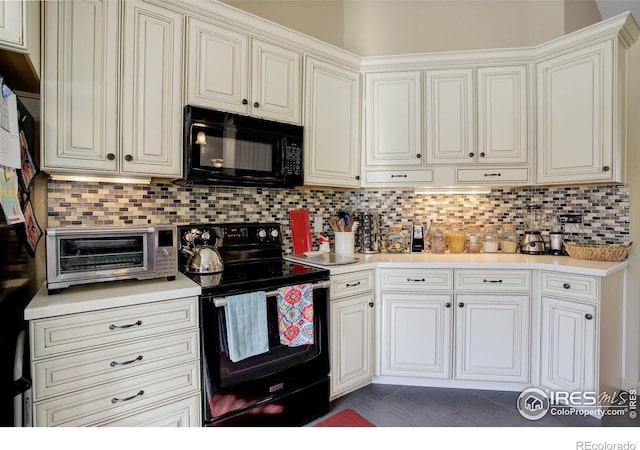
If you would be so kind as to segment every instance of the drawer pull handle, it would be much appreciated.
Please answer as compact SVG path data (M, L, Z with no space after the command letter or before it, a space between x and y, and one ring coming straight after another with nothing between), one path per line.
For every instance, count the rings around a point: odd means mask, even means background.
M140 326L142 325L142 321L138 320L138 321L132 324L122 325L110 325L109 328L111 330L121 329L125 329L130 328L136 326Z
M124 366L131 364L135 362L140 361L144 358L142 357L144 356L140 355L138 357L132 360L121 362L112 361L110 364L111 367Z
M501 175L501 173L484 173L484 177L500 177Z
M395 175L393 174L392 173L391 178L407 178L407 174Z
M592 320L593 319L593 315L591 314L587 314L589 313L585 314L585 318L588 320Z
M503 281L502 279L494 280L483 279L483 283L502 283Z
M347 288L352 287L356 287L360 285L362 283L359 281L353 284L346 283L346 286Z
M115 397L113 399L112 397L111 403L114 404L122 402L126 402L136 398L137 397L141 396L145 393L143 392L145 391L141 390L139 392L132 396L120 399Z
M407 278L407 282L426 282L426 279L425 278L419 279L417 279Z
M464 303L462 302L461 302L457 305L461 308L464 307Z
M563 286L564 289L570 289L571 287L572 286L568 283L564 283Z

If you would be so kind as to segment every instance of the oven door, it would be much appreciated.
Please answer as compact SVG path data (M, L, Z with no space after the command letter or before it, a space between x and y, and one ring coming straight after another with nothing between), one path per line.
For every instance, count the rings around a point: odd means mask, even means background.
M204 424L239 425L296 425L304 423L328 411L328 381L329 367L328 344L328 289L324 283L317 283L313 288L314 326L314 344L291 347L281 344L278 323L277 296L267 295L267 313L269 344L268 352L235 362L230 360L227 348L225 307L216 306L213 297L202 296L201 305L201 323L203 358Z

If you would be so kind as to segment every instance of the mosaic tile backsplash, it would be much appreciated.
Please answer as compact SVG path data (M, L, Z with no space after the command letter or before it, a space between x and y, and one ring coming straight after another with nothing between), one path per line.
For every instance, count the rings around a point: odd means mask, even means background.
M331 232L327 220L341 210L354 211L375 211L380 213L383 236L387 233L389 225L401 224L407 232L411 223L428 223L433 220L460 221L467 223L485 224L516 223L518 230L523 231L527 203L539 204L550 219L555 214L574 213L583 215L584 223L581 227L566 231L570 240L586 239L596 243L624 244L628 242L629 228L629 192L623 185L496 189L489 194L423 195L416 194L411 190L389 190L271 189L213 187L183 187L167 183L153 183L149 185L119 185L107 183L86 183L48 180L48 222L50 227L84 225L140 225L166 223L174 224L271 221L282 223L285 246L290 249L290 237L288 211L294 209L308 209L312 218L322 216L324 231ZM570 231L581 232L572 237Z

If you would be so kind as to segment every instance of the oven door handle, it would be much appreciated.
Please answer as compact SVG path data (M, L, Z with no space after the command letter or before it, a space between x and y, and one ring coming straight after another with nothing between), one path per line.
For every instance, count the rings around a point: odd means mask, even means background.
M213 300L214 305L217 307L224 307L227 302L226 297L215 297ZM330 281L324 281L316 283L312 285L314 289L321 289L328 288L332 285ZM278 290L274 290L266 292L266 297L278 295Z

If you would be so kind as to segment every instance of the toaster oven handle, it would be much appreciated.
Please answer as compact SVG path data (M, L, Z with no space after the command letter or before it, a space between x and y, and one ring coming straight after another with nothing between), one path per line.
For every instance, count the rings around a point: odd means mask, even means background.
M218 307L222 307L226 306L227 301L225 297L217 297L213 299L214 306ZM322 281L312 285L314 289L321 289L328 288L332 285L330 281ZM274 290L266 292L266 297L278 295L278 290Z

